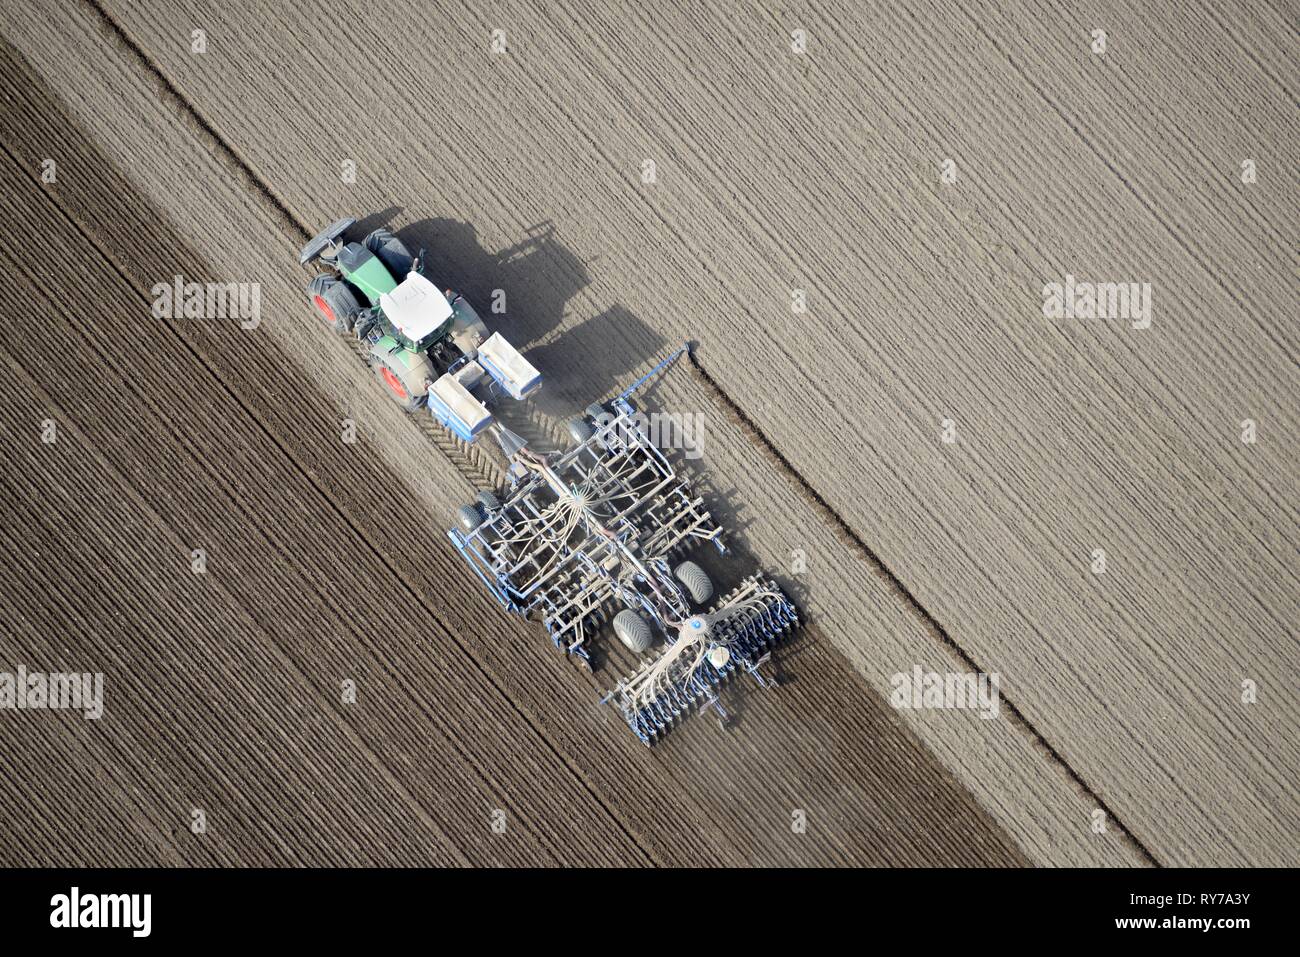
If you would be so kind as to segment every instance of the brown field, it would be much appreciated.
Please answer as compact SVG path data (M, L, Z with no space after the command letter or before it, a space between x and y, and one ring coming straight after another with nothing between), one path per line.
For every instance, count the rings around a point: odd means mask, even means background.
M1280 3L1103 6L1085 16L1070 5L820 3L776 10L756 2L431 4L418 14L389 0L291 8L178 0L43 2L0 7L0 172L10 233L0 300L11 332L0 344L3 501L0 670L104 672L105 715L0 710L0 864L1294 865L1300 861L1300 486L1296 239L1300 227L1297 11ZM392 406L350 343L327 329L306 304L296 250L323 224L345 214L395 229L541 369L547 386L511 423L544 443L560 437L565 417L630 382L685 340L694 353L652 386L648 406L704 416L704 456L680 462L728 526L736 577L762 566L786 586L809 624L779 657L781 688L730 687L735 726L695 719L648 751L599 700L622 658L591 676L554 651L539 626L504 615L445 539L455 506L502 479L498 458ZM999 715L891 707L890 676L913 669L1000 675ZM1045 318L1042 288L1065 278L1151 284L1150 328L1123 319ZM258 283L261 321L153 318L152 288L185 281Z

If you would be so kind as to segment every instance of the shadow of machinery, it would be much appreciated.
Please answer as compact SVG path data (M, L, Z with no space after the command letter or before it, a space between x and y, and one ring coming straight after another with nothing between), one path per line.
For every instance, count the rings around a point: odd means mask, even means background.
M760 557L751 541L751 533L772 522L773 516L764 517L754 503L739 492L732 476L711 457L707 439L698 454L690 455L682 448L664 448L663 452L678 473L689 481L693 493L701 498L704 506L722 531L722 538L728 550L724 556L709 546L692 548L687 556L697 562L712 579L719 593L728 591L744 577L757 573L774 581L801 611L801 618L810 598L806 569L807 555L801 555L796 563L796 551L805 544L805 537L795 528L787 527L788 545L768 560ZM773 668L782 683L793 683L795 674L784 666L806 652L814 640L810 632L802 626L778 646L773 655ZM668 397L666 380L651 380L634 401L638 408L648 411L674 408L681 400ZM706 428L713 417L725 417L728 413L714 400L705 406ZM687 361L681 361L669 375L690 376L695 374ZM777 518L775 524L780 527L786 524Z
M396 231L413 252L423 247L426 252L426 270L432 279L464 295L494 331L499 328L521 352L559 327L571 299L589 284L589 277L581 260L557 240L554 226L548 222L530 227L519 241L506 248L494 251L484 248L473 225L452 219L434 218L419 221Z
M534 401L541 414L563 419L624 387L645 362L663 351L666 341L637 316L618 304L561 330L571 300L591 283L584 261L558 239L554 225L548 221L529 228L519 241L501 250L486 250L472 224L447 218L429 218L395 230L413 252L425 249L427 273L434 281L465 296L492 330L500 330L542 374L546 384ZM360 228L375 229L394 213L390 210L366 219Z
M388 207L387 209L373 213L358 219L355 225L349 232L349 239L354 237L359 240L377 228L389 227L393 219L401 215L404 210L400 207Z
M544 414L558 418L567 417L595 402L604 401L628 387L653 363L663 358L677 343L671 343L624 306L615 305L570 327L553 341L535 346L529 353L529 358L539 369L552 370L550 390L544 389L537 395L536 404Z

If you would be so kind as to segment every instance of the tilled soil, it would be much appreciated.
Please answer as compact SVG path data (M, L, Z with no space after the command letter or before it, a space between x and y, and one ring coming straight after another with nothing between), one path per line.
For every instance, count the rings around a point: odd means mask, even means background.
M1280 11L1255 3L1229 21L1209 7L1106 12L1104 56L1075 10L825 4L795 17L742 3L641 8L441 5L421 20L382 0L339 12L348 30L322 33L315 12L153 0L3 11L3 177L14 242L1 297L26 332L5 342L6 662L106 671L107 714L99 723L54 713L1 714L16 742L4 774L14 862L303 863L1288 863L1296 858L1296 527L1296 347L1290 241L1296 226L1295 38ZM615 674L578 672L531 625L500 614L442 534L456 505L501 479L500 462L389 406L354 351L305 307L293 255L329 219L372 211L416 247L544 372L542 398L506 418L544 442L574 410L625 385L683 340L696 346L648 395L655 406L704 416L704 457L682 462L730 530L736 577L760 566L779 576L810 623L778 662L788 681L774 693L732 688L740 720L727 733L696 720L646 752L598 698ZM1000 674L1000 718L890 708L890 677L913 667ZM1044 320L1040 288L1064 277L1153 283L1153 322ZM259 283L263 324L153 319L151 288L173 278ZM1259 441L1242 443L1243 419L1258 420Z

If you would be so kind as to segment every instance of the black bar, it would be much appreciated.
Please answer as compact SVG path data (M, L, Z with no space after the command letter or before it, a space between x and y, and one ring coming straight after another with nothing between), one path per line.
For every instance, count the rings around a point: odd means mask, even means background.
M653 946L647 937L690 939L725 916L726 933L710 938L731 948L753 933L761 946L767 934L850 932L863 950L902 934L933 945L1022 940L1028 943L1126 941L1144 944L1204 940L1228 946L1287 929L1293 870L943 870L798 872L682 870L669 874L607 872L348 870L65 870L0 871L0 925L7 946L34 939L65 945L285 942L339 946L348 942L401 941L435 933L450 948L460 933L473 934L485 943L532 926L552 940L557 919L581 946ZM84 921L117 922L117 927L71 927ZM749 928L738 926L736 907L752 917ZM1152 922L1147 926L1119 926L1126 921Z

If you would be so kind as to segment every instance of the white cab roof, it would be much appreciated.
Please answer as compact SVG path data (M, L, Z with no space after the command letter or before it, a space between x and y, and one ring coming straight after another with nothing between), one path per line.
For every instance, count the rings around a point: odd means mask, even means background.
M412 272L390 293L380 295L380 307L389 321L409 339L419 341L439 328L452 314L452 306L432 282L418 273Z

